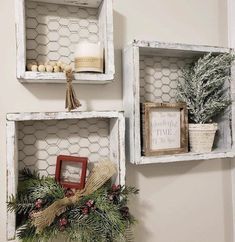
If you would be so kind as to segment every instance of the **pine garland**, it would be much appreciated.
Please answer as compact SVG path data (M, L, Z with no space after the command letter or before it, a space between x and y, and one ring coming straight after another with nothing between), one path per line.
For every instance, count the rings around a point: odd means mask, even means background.
M41 177L35 172L26 169L20 172L19 188L16 197L11 196L7 205L9 211L14 211L17 216L17 237L23 242L29 242L50 241L54 238L63 235L67 237L69 241L92 242L111 242L132 241L130 230L130 226L135 223L135 219L130 213L127 204L130 194L138 194L137 188L113 185L109 181L95 192L88 196L84 196L79 202L67 208L65 212L56 218L54 222L50 226L45 228L40 234L36 233L36 229L32 224L32 214L41 210L47 207L55 201L66 196L73 196L73 191L63 189L52 177Z
M214 56L210 53L201 58L194 63L190 66L188 66L182 70L182 81L179 81L177 93L177 100L182 102L186 102L189 112L189 117L190 121L197 123L204 123L211 122L213 118L225 110L231 103L231 99L229 95L229 89L225 83L229 81L231 65L235 58L232 54L227 53Z

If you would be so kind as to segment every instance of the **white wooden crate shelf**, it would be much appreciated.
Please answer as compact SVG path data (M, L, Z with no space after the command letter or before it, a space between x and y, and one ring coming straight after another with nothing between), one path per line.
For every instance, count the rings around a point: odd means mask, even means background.
M26 167L32 170L36 170L42 175L47 175L54 176L55 172L56 157L59 155L70 155L88 157L89 165L89 170L93 163L109 159L116 163L118 168L119 173L117 174L116 181L121 184L125 184L125 162L124 139L125 126L124 121L124 117L122 112L73 112L71 113L63 112L57 113L29 113L7 114L7 166L8 182L7 197L17 192L18 171ZM12 213L8 213L7 232L8 239L14 239L15 235L15 215Z
M94 43L100 42L104 45L105 67L105 71L103 74L95 73L79 73L75 75L75 82L79 83L96 84L101 84L108 83L114 79L114 58L113 35L113 15L112 0L36 0L16 0L16 7L17 59L17 77L22 82L49 83L65 83L65 73L60 73L36 72L26 71L26 63L33 61L45 63L48 61L61 61L67 64L73 65L75 47L78 42L85 40Z
M234 112L234 104L231 108L232 112L228 112L216 120L219 124L219 130L217 133L213 152L205 154L200 154L188 153L170 156L162 156L146 157L141 154L141 137L142 135L140 125L140 104L146 102L175 102L175 98L176 90L182 67L183 67L207 53L211 52L215 54L231 52L231 50L227 48L214 47L208 46L200 46L181 44L176 44L164 43L155 41L151 42L145 41L135 41L126 48L123 53L124 84L123 87L126 122L128 128L126 136L127 142L128 160L135 164L161 163L168 162L172 162L188 160L199 160L230 157L233 157L232 147L234 139L234 135L232 131L233 125L232 121ZM232 67L232 79L230 84L229 80L226 84L231 86L231 93L234 93L233 76L235 75Z

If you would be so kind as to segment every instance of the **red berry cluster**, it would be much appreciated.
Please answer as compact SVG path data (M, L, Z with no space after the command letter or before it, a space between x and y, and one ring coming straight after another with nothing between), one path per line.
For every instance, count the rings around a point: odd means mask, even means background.
M69 198L70 197L74 196L76 194L70 189L66 189L65 192L65 196Z
M113 192L117 192L120 191L121 187L121 185L119 185L113 184L111 189L112 189Z
M96 203L92 200L88 200L85 204L83 208L82 209L82 214L84 215L88 215L91 210L94 211L96 209L95 204Z
M114 183L108 193L108 199L111 201L115 204L120 204L121 198L120 199L122 187L119 185L115 185ZM129 219L130 217L129 208L125 206L126 207L121 207L120 210L119 210L124 219Z
M37 209L41 209L43 203L42 199L37 199L35 203L35 208Z
M120 212L122 215L124 219L129 219L130 217L129 208L127 207L122 207L121 209L120 207Z
M108 199L116 204L117 203L118 203L120 195L121 190L121 186L120 185L116 185L114 183L108 193Z
M65 217L60 219L59 220L59 227L61 231L65 230L67 223L68 225L68 221Z

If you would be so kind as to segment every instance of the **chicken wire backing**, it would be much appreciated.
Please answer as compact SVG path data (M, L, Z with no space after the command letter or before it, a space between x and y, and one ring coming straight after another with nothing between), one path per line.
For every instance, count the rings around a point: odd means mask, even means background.
M76 6L58 4L54 4L38 2L32 2L28 0L26 2L26 55L27 61L31 61L35 60L38 62L57 61L59 60L67 64L73 63L74 57L75 45L79 42L85 40L95 43L99 41L98 8L84 8Z
M171 57L167 57L151 56L140 55L140 103L149 102L176 102L175 98L178 81L181 75L181 69L186 65L192 62L194 60L190 58Z
M108 159L110 154L109 123L109 119L104 119L90 118L92 119L70 120L30 121L19 122L18 131L19 166L19 169L27 168L38 171L43 175L50 175L54 176L56 161L58 155L70 155L88 157L88 162L96 162L102 159ZM74 167L70 167L67 171L63 171L64 175L71 178L79 175Z

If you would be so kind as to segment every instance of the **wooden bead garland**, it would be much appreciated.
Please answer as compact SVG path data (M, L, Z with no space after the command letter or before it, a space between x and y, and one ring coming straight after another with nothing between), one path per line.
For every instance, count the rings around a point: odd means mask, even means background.
M64 63L60 61L54 62L56 61L50 61L46 63L38 62L34 61L30 61L32 62L27 63L26 67L27 71L40 72L44 72L53 73L51 72L57 73L62 72L71 71L73 70L72 66Z

